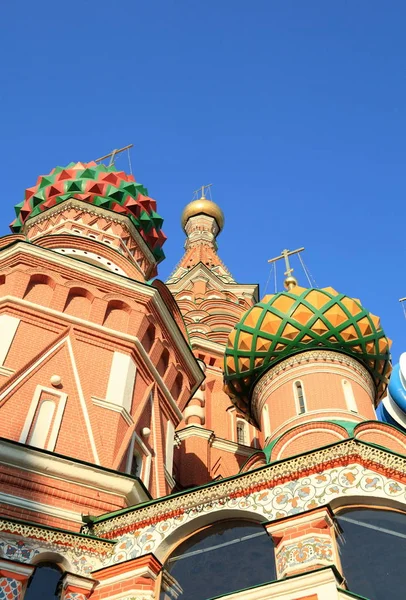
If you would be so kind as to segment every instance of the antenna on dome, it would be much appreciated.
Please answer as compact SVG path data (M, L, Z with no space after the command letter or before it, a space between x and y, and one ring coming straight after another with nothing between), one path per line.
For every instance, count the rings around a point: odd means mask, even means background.
M399 302L403 303L402 304L402 306L405 318L406 320L406 297L402 297L404 298L399 299Z
M115 159L116 155L126 150L128 150L133 147L133 143L122 148L113 150L113 151L95 160L96 163L98 163L110 158L109 164L108 165L109 167L114 165L115 163ZM130 169L132 173L132 171L130 157L129 159Z

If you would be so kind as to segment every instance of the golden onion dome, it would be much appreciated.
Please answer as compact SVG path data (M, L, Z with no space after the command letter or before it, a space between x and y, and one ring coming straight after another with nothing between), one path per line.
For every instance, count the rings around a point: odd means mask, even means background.
M219 228L219 232L223 229L224 223L224 215L221 209L217 204L203 196L199 199L193 201L186 205L185 209L183 211L181 219L182 228L185 229L186 224L188 220L192 217L197 215L202 214L212 217L215 219Z

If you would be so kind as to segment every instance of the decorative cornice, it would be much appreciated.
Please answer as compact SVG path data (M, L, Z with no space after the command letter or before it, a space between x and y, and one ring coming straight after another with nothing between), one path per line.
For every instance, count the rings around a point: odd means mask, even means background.
M24 523L11 520L4 518L0 518L0 533L20 536L25 539L29 538L55 544L82 549L104 555L110 555L114 544L109 540L98 539L80 534L75 534L62 530L55 529L29 523Z
M148 500L148 496L139 482L130 477L120 473L106 470L96 466L82 463L76 460L23 445L14 443L4 439L0 439L0 464L28 472L42 475L45 473L50 478L80 485L112 495L124 498L127 505L131 505Z
M102 399L93 396L91 397L93 404L98 406L111 411L119 413L123 418L128 425L133 425L134 421L132 417L124 407L113 403L106 400Z
M190 511L198 510L216 500L245 496L253 491L278 486L293 479L326 469L338 464L344 465L357 461L371 468L384 470L391 478L402 480L406 469L406 456L401 456L358 440L350 439L320 449L247 472L234 477L211 483L196 490L178 494L134 508L96 518L92 526L92 531L97 535L102 535L110 538L141 527L147 523L151 524Z

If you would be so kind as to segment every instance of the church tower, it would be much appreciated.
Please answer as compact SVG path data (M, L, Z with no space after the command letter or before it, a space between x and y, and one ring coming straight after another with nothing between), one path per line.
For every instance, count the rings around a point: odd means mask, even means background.
M193 351L207 377L184 411L182 423L177 432L179 446L175 454L175 466L180 484L187 487L229 475L238 470L252 452L251 447L259 447L258 431L245 420L244 415L232 405L223 390L222 364L225 346L229 333L242 316L257 300L258 286L237 283L218 255L217 238L224 226L224 216L219 206L205 197L205 190L203 186L200 198L189 203L183 211L181 222L186 235L185 253L167 282L184 318Z

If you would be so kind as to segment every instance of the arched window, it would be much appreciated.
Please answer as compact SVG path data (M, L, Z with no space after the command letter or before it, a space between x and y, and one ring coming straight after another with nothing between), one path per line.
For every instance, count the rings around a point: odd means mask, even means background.
M165 373L169 363L169 352L165 347L162 352L161 356L157 365L157 371L162 377Z
M26 441L27 444L40 448L46 448L46 442L47 442L53 421L56 405L54 400L45 399L40 401L35 419Z
M271 435L271 431L269 413L268 406L265 404L262 411L264 440L268 440L266 439Z
M183 384L183 377L181 372L179 372L176 377L172 386L172 395L175 399L177 401L182 390Z
M37 565L33 576L25 593L24 600L56 600L60 598L58 586L62 574L59 568L53 563L44 562Z
M346 403L347 409L353 412L358 412L358 411L354 395L352 386L350 382L346 380L342 380L342 385L345 399Z
M403 598L405 586L404 567L406 552L406 514L393 511L370 509L353 509L340 513L337 517L337 521L341 528L342 532L338 539L340 556L343 569L343 573L351 592L373 600L386 600L390 598Z
M168 600L173 597L182 600L203 600L267 582L276 578L272 540L261 525L242 521L230 521L217 524L204 529L179 545L164 565L160 600Z
M298 414L304 414L306 411L306 405L303 386L301 380L300 382L299 380L294 382L294 392L297 406L297 410Z
M65 305L64 312L70 315L82 318L83 319L87 319L89 315L93 297L87 290L80 288L71 288Z
M24 296L25 300L44 306L49 306L53 295L55 284L53 280L49 277L42 274L32 275Z
M103 325L111 329L122 331L126 331L128 328L129 318L131 310L129 306L125 303L121 301L117 300L111 300L108 304Z
M155 336L156 332L154 325L151 323L148 327L142 339L142 344L147 353L148 352L149 352L155 340Z
M237 419L237 423L236 427L237 433L237 442L238 444L247 445L247 423L239 419Z
M141 477L142 467L142 458L141 454L137 451L135 450L133 454L131 465L130 473L134 476Z

